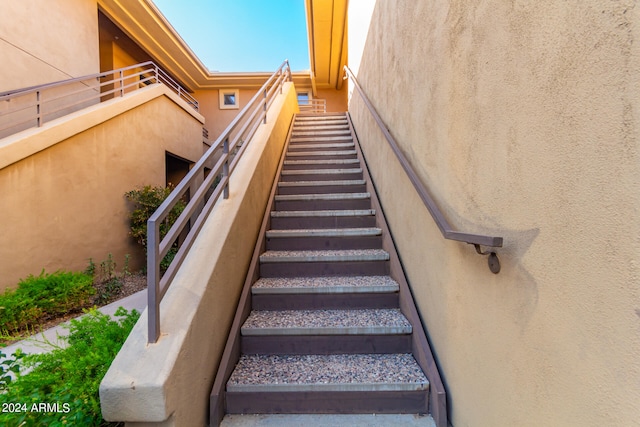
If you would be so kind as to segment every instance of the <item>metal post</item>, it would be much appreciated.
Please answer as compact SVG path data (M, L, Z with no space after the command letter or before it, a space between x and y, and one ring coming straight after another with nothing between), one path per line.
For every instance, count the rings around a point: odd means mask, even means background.
M124 71L122 70L121 69L119 73L120 75L120 92L122 98L124 95Z
M154 221L150 220L147 223L147 270L148 322L148 343L156 343L160 334L160 321L159 298L160 291L159 286L160 273L159 262L159 229Z
M267 122L267 90L265 87L264 92L264 98L263 102L264 102L263 106L263 110L264 116L263 123L266 124Z
M37 122L37 127L41 127L42 123L41 122L41 116L40 97L40 91L37 91L36 94L36 112L37 114L36 118Z
M226 156L225 162L223 165L223 178L229 176L229 138L227 137L223 143L223 156ZM223 198L228 200L229 194L229 183L228 179L223 191Z

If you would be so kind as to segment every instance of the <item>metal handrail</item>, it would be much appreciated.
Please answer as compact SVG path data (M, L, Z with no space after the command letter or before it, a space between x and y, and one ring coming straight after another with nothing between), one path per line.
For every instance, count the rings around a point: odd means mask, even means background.
M503 243L502 237L484 235L462 232L455 230L449 223L440 210L427 189L421 181L400 149L396 141L384 123L373 105L364 92L352 71L345 64L344 69L346 73L345 78L350 78L366 106L381 130L412 184L440 230L445 239L458 241L474 245L477 253L483 255L489 255L489 267L493 273L497 274L500 270L500 264L496 252L493 250L483 251L481 246L492 247L490 248L502 247Z
M260 124L267 122L267 115L269 107L277 95L282 93L282 87L285 81L291 81L291 72L289 63L286 59L222 133L149 219L147 225L147 249L148 337L148 343L156 343L160 334L160 303L213 206L222 194L225 199L229 197L229 183L230 177L248 144ZM160 224L165 220L176 204L187 196L187 190L191 193L190 199L183 211L164 237L160 237ZM160 264L171 249L177 247L177 251L167 270L161 275ZM205 173L205 169L210 169L203 182L200 182Z
M5 91L0 93L0 102L5 101L8 108L0 113L0 138L32 127L40 127L46 122L118 96L122 97L126 94L154 83L161 83L168 87L198 112L199 106L197 100L151 60L111 71L88 75L16 90Z

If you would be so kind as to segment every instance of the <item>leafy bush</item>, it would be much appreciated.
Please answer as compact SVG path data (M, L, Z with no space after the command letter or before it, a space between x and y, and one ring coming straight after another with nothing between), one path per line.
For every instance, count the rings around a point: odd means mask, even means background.
M144 248L146 254L147 246L147 221L169 195L173 189L171 186L167 187L153 187L148 185L139 189L130 191L125 194L126 198L135 204L135 208L130 215L131 236ZM164 238L172 226L186 207L184 200L179 200L160 225L160 239ZM161 268L167 269L177 251L177 242L169 251L167 255L161 263Z
M18 360L12 359L0 361L0 366L15 372L17 363L23 368L32 368L28 373L19 374L16 379L4 382L4 390L0 389L0 404L21 404L19 411L10 413L4 412L0 413L0 425L45 425L50 426L71 425L94 426L113 425L102 420L99 399L99 384L140 315L136 310L128 311L120 307L115 314L120 320L116 320L93 309L79 319L71 321L69 336L65 338L70 346L63 348L56 348L48 353L23 356L18 354ZM57 404L57 410L32 411L33 407L42 403ZM0 387L3 384L0 376Z
M32 329L48 318L55 317L86 305L95 292L92 276L85 274L60 271L48 275L43 270L39 276L31 275L18 283L17 289L8 289L0 297L0 328L3 334L14 334Z

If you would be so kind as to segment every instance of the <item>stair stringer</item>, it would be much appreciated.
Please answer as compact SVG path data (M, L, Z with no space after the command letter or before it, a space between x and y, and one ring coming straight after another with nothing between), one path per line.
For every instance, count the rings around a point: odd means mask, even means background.
M259 279L259 258L266 248L266 231L270 228L271 216L279 179L284 163L296 117L295 113L292 119L276 173L275 173L271 190L254 250L235 314L213 384L210 396L209 423L211 427L219 426L225 414L225 391L227 382L240 358L241 352L241 327L251 312L252 302L251 287Z
M383 249L389 253L390 276L399 284L400 306L402 312L409 321L413 327L412 342L412 352L415 359L426 375L430 383L429 406L429 412L438 427L448 427L448 422L446 392L439 369L426 333L426 329L416 306L411 289L407 280L380 202L378 198L376 189L368 168L363 152L349 113L346 115L366 183L367 190L371 195L371 207L376 211L376 226L382 229L383 243Z

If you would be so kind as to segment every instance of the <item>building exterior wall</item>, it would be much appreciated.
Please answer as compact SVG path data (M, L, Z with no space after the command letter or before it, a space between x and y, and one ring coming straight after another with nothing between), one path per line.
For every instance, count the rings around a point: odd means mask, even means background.
M495 276L470 245L444 240L355 93L351 96L349 108L418 305L429 334L447 387L452 424L456 426L637 425L640 414L640 277L638 264L640 260L640 166L638 134L640 95L640 12L633 1L607 2L594 1L540 2L465 1L353 0L349 2L349 60L365 91L450 222L462 231L504 236L504 248L498 250L503 270Z
M198 101L201 114L205 117L206 123L206 127L209 133L209 139L213 141L220 135L249 102L256 93L258 89L239 89L239 109L220 109L219 98L219 90L215 89L209 89L207 90L198 90L193 95Z
M98 31L98 19L96 0L62 0L53 2L45 0L26 0L22 1L0 0L0 55L3 65L0 69L0 92L91 74L99 72Z
M132 254L132 269L144 265L144 256L138 244L130 238L128 216L131 208L124 196L125 192L147 185L165 186L165 151L195 162L203 153L201 132L203 118L163 85L154 85L122 98L114 99L35 129L3 139L0 145L0 222L0 289L15 286L19 279L31 274L39 274L42 269L52 272L58 269L83 270L91 257L97 264L111 253L119 266L123 265L125 254Z

